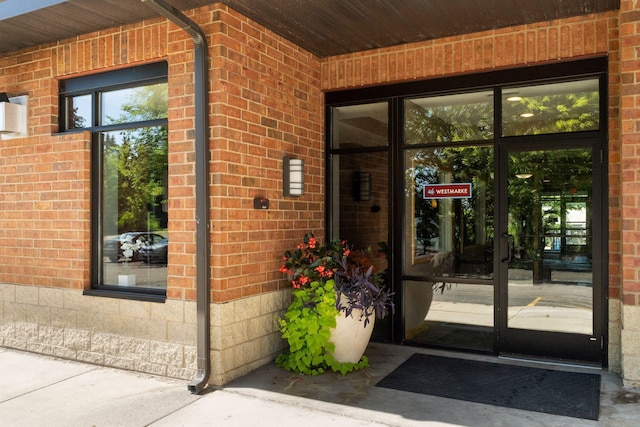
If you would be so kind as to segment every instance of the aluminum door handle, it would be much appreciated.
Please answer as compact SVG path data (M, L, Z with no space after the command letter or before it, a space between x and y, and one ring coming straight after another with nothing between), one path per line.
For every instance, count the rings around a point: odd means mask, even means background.
M502 263L508 263L512 261L513 260L514 250L514 240L513 236L505 232L506 233L502 233L502 237L507 239L508 251L507 257L501 260Z

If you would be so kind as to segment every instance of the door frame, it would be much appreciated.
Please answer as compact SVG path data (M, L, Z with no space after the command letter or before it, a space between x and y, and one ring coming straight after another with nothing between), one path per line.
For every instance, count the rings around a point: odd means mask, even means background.
M586 133L506 138L498 143L496 165L496 248L494 260L495 286L495 314L496 354L503 355L574 361L602 366L607 361L605 317L607 312L605 287L606 263L602 262L606 250L607 222L605 218L606 204L601 201L606 198L606 146L601 131ZM592 280L593 336L561 332L540 331L521 329L508 329L508 266L502 260L508 257L508 239L498 237L508 228L508 158L510 153L520 152L569 149L588 148L592 150ZM558 341L566 345L558 346Z
M388 277L395 296L396 311L389 322L388 332L382 340L398 344L403 344L404 328L402 301L403 266L402 251L404 246L403 211L403 171L402 165L404 136L402 122L403 118L402 101L404 97L425 96L503 87L516 85L592 77L600 78L600 129L591 133L588 137L597 137L601 142L601 168L594 170L594 181L602 182L600 200L594 199L594 209L598 206L604 219L608 211L607 162L608 128L608 83L607 79L608 55L600 55L587 58L565 60L556 62L451 76L437 77L408 82L343 90L325 93L325 104L327 148L325 152L327 166L331 153L331 107L388 100L390 106L389 119L390 166L389 175L389 238L388 242L389 266ZM595 293L594 303L600 305L601 309L594 313L594 324L601 332L601 364L606 368L608 355L608 318L607 291L608 263L606 258L608 241L608 225L606 220L599 225L600 245L594 245L593 262L594 271L599 271L600 285ZM331 179L329 171L326 176L325 221L328 238L332 225L332 196ZM511 142L506 138L500 138L499 122L496 122L495 165L502 164L503 150L500 145ZM494 273L499 271L500 254L504 251L504 245L496 237L494 247ZM499 180L495 179L496 210L494 219L499 222L498 209L504 202ZM499 318L495 313L495 354L500 349ZM496 285L498 278L494 275L495 304L501 303L504 298ZM587 137L584 133L553 135L554 138L578 138ZM538 136L539 143L532 140L531 144L544 143L544 137ZM509 137L523 141L529 137Z

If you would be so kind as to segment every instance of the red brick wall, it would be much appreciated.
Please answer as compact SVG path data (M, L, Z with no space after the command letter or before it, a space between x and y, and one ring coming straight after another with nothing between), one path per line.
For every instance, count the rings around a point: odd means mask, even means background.
M54 138L47 136L5 140L0 140L0 282L81 289L89 279L88 261L89 247L89 188L90 180L89 135L83 133Z
M10 95L29 95L28 138L0 140L0 282L79 289L90 287L90 137L89 133L58 134L58 79L109 70L152 60L157 61L166 57L167 24L158 19L153 21L81 36L58 44L44 45L0 56L0 87ZM173 144L169 150L175 152L177 147Z
M620 298L622 278L622 222L621 187L620 108L620 42L630 57L626 63L628 74L622 73L623 78L631 79L635 87L639 62L636 56L640 38L636 29L639 11L634 10L625 15L625 9L634 9L633 1L622 1L622 19L631 21L627 27L632 36L618 40L618 11L508 28L338 56L322 60L322 90L332 90L421 79L504 68L510 68L599 54L609 54L609 229L609 297ZM625 249L625 264L634 267L625 271L635 283L624 286L625 304L637 304L640 293L640 271L635 266L640 264L640 241L635 234L627 233L629 250ZM625 224L624 230L640 229L640 212L637 208L640 193L624 198L629 208L625 210L625 220L634 212L632 223ZM631 179L639 189L636 168L629 165L625 183ZM626 121L637 135L640 130L635 118ZM640 139L628 134L624 133L623 144L630 145L632 138L637 143ZM623 106L636 107L635 98L629 97L626 106L623 98ZM631 147L633 158L630 162L636 163L639 150ZM630 249L634 256L626 256Z
M212 110L212 223L212 297L214 301L224 301L277 289L286 284L278 268L285 250L293 248L307 231L320 236L324 234L324 184L323 99L320 89L320 66L317 58L233 11L222 7L214 15L216 30L211 43L213 53L211 106ZM305 159L305 194L298 198L282 198L282 159L284 155ZM267 197L271 207L267 210L253 210L253 197Z
M639 75L640 55L638 48L640 44L640 11L636 5L637 1L622 0L620 11L620 83L621 90L619 94L623 111L621 119L621 150L618 161L622 162L618 170L622 177L622 186L618 194L621 198L621 202L617 206L617 212L622 221L620 226L623 231L622 236L622 300L625 305L640 305L640 172L640 119L640 96L640 79Z
M195 222L193 70L193 42L182 30L160 18L85 35L74 39L0 56L0 87L11 95L28 94L29 98L29 139L0 140L0 282L81 288L89 288L90 172L88 135L57 135L58 80L152 61L167 60L169 67L169 256L168 298L195 299ZM186 14L203 28L208 37L211 87L210 92L211 270L212 300L221 302L273 290L285 284L278 270L283 251L291 247L306 231L323 235L324 201L323 156L323 108L320 87L320 66L317 58L222 5L211 5ZM305 195L297 199L282 197L282 158L285 154L305 159ZM268 197L271 201L270 210L253 210L253 197Z

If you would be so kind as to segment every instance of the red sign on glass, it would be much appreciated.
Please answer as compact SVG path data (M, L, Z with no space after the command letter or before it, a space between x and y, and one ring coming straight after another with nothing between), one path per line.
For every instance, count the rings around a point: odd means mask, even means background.
M471 183L452 183L450 184L431 184L425 185L423 195L424 199L439 199L462 198L470 198L472 195L472 187Z

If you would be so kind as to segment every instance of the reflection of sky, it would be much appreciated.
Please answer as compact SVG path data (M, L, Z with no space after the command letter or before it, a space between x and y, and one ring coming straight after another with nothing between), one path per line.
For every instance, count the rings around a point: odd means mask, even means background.
M101 99L102 117L102 125L121 122L119 119L122 113L122 107L125 103L129 103L133 96L135 89L128 88L125 89L107 92L102 93Z
M91 126L91 116L90 118L91 110L91 95L85 95L81 96L73 97L73 109L74 107L76 117L84 119L84 124L83 122L82 127L87 127Z
M99 123L91 123L91 114L93 107L91 94L74 96L69 99L73 102L74 117L69 117L76 121L73 123L69 123L69 127L75 128L111 125L121 123L131 123L137 121L145 120L149 115L133 116L137 113L124 112L123 106L131 105L135 102L144 102L144 100L136 99L137 91L142 88L147 88L151 91L149 96L153 95L154 87L158 86L162 89L166 90L166 82L154 85L133 87L110 91L100 92L98 94L100 102ZM150 100L149 108L167 109L166 100L155 100L152 96ZM150 111L154 113L158 113L160 117L167 118L166 113ZM145 104L139 106L141 110L145 111ZM158 102L165 102L165 105L156 105ZM78 123L79 119L83 119L83 123ZM142 96L147 95L142 92Z
M117 123L122 113L122 106L131 100L133 93L133 88L126 89L108 92L103 93L101 105L102 113L102 125ZM92 99L91 94L73 97L73 107L76 111L76 115L84 119L83 127L92 127L91 121Z
M107 137L113 137L114 141L117 145L123 145L125 135L129 140L134 140L138 137L139 133L139 129L129 129L125 131L119 131L107 132L103 133L105 141Z

